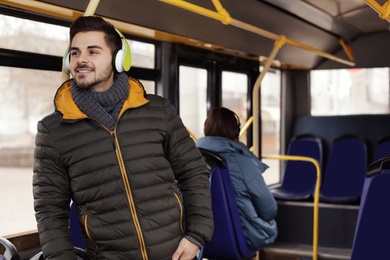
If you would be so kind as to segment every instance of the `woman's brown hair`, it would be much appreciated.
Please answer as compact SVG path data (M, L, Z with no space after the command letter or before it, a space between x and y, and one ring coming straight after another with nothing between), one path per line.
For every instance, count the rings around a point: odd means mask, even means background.
M232 111L226 108L222 107L214 107L209 113L204 125L204 132L205 136L218 136L228 138L233 140L237 140L240 132L240 124L239 117Z

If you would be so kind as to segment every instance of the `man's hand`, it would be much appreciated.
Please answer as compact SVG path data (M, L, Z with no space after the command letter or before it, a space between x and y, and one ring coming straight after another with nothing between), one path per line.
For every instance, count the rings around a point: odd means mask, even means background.
M185 238L182 238L177 249L173 255L172 258L172 260L192 260L195 258L196 254L199 249L199 247L195 244L191 242Z

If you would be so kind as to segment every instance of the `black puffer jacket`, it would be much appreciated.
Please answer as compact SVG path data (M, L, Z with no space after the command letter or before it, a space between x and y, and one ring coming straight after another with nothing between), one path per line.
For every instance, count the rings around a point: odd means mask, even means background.
M203 244L212 238L213 224L209 186L209 174L201 155L179 118L174 107L164 98L153 95L146 95L139 81L129 78L130 94L123 107L115 131L111 132L96 121L87 117L73 101L70 90L71 81L65 82L58 90L55 99L56 111L39 122L36 141L33 184L34 204L42 248L45 259L75 259L68 229L69 205L71 198L77 205L77 209L84 227L84 234L90 259L110 259L153 260L170 259L182 237L188 235Z

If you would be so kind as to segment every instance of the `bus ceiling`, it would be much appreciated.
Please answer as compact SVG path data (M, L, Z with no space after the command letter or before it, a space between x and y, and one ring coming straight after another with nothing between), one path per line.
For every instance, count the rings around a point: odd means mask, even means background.
M366 0L370 5L362 1L350 0L325 1L315 0L286 1L282 0L224 0L220 1L223 8L234 21L238 21L239 26L228 24L228 20L224 23L217 19L213 19L161 1L151 0L138 1L134 0L100 0L94 14L108 18L123 32L157 40L178 42L203 48L258 60L262 57L268 57L275 44L274 40L252 31L241 28L242 24L266 31L273 35L286 37L287 43L279 51L276 58L281 68L300 69L317 69L363 67L370 67L375 66L369 62L375 60L376 66L388 67L388 59L383 55L381 50L387 48L390 42L389 23L377 15L382 12L381 16L386 16L386 0ZM0 5L13 7L24 10L41 13L68 21L72 21L77 17L83 15L91 1L69 0L65 1L59 0L32 1L0 0ZM189 2L202 8L215 11L218 6L211 0L190 0L181 2ZM289 44L288 41L304 46L304 48ZM381 7L374 11L372 2ZM313 49L320 51L322 55L317 54Z

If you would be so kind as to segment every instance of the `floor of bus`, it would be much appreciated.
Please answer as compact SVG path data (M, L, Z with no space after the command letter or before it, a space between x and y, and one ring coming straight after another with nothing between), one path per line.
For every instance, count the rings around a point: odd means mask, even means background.
M260 251L258 255L250 258L246 258L245 260L307 260L312 259L313 253L313 247L310 245L287 243L277 242L271 246L264 249ZM345 260L350 259L351 253L351 249L346 249L330 247L322 247L318 247L317 258L319 260ZM40 252L40 248L35 248L20 252L20 260L27 260L39 252ZM208 260L204 258L203 260Z
M271 246L264 249L260 251L258 256L244 259L246 260L307 260L312 259L313 251L313 247L310 245L287 243L277 242ZM319 246L318 249L318 253L317 255L319 260L343 260L350 259L351 249L346 249L330 247L323 247ZM36 248L34 249L27 249L18 253L20 253L20 260L27 260L29 259L40 251L40 248Z
M278 237L274 244L264 249L260 253L260 260L306 260L313 259L313 240L314 218L314 203L311 201L302 202L284 201L278 201L278 215L276 220L278 224ZM359 203L349 204L341 204L319 203L317 239L318 243L317 260L343 260L351 258L352 248L356 225L359 207Z
M313 246L311 245L298 244L288 243L276 243L272 245L272 246L262 250L260 253L259 260L308 260L313 258ZM322 260L349 260L351 257L351 249L344 248L324 247L318 247L317 255L317 259Z

